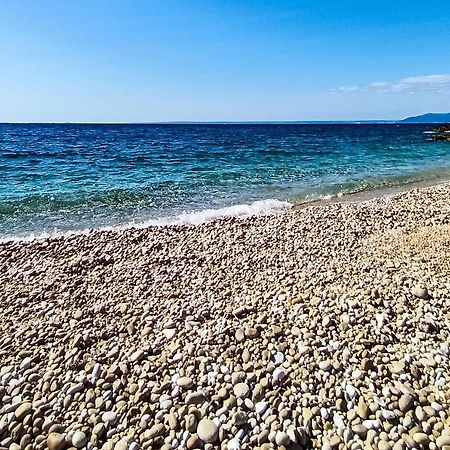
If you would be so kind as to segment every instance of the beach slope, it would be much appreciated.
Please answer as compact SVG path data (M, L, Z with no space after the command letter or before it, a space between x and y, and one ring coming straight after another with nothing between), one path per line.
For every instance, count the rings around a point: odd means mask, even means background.
M99 232L30 242L0 244L0 448L100 448L109 449L168 448L255 448L388 449L421 448L450 448L450 358L450 183L363 202L321 204L278 215L245 219L228 218L197 226Z

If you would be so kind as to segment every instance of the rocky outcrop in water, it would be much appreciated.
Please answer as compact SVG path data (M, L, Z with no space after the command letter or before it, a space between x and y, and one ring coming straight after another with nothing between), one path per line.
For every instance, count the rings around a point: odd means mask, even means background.
M445 125L440 125L433 128L434 133L431 136L431 140L436 141L450 141L450 124L443 124Z

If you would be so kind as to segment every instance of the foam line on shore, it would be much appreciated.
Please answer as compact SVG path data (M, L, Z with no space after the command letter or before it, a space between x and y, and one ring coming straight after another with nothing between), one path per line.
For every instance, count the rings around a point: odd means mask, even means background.
M41 239L62 237L74 235L83 235L88 234L94 231L120 231L132 228L141 229L152 227L181 226L184 225L198 225L222 218L231 217L246 218L254 216L263 216L282 212L290 210L294 205L287 201L282 201L275 199L267 199L265 200L259 200L249 204L240 204L216 209L210 208L197 211L184 212L177 215L146 220L139 222L132 222L110 226L77 230L46 232L21 237L15 237L1 238L0 243L11 242L28 242Z

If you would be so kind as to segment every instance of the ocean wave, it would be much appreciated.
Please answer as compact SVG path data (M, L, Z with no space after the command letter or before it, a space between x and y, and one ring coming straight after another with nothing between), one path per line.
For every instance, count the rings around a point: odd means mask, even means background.
M240 204L214 209L210 208L196 211L185 212L175 215L156 218L135 222L130 222L123 224L117 224L95 228L84 229L76 230L45 232L24 236L0 238L0 243L11 242L24 242L55 237L54 238L75 235L85 235L97 231L122 231L128 229L141 229L152 227L183 226L182 225L194 226L213 221L217 219L229 217L247 218L249 217L270 215L287 211L293 207L292 203L275 199L267 199L265 200L259 200L249 204Z
M267 199L254 202L250 204L241 204L215 209L206 209L199 211L185 212L176 216L150 220L144 222L137 226L157 226L180 225L196 225L224 217L245 217L266 215L287 210L293 206L290 202L273 199Z

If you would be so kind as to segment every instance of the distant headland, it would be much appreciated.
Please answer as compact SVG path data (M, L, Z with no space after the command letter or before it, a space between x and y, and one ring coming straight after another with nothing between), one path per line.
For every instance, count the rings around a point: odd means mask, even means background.
M427 113L422 115L414 116L403 119L402 122L413 123L450 123L450 113Z

